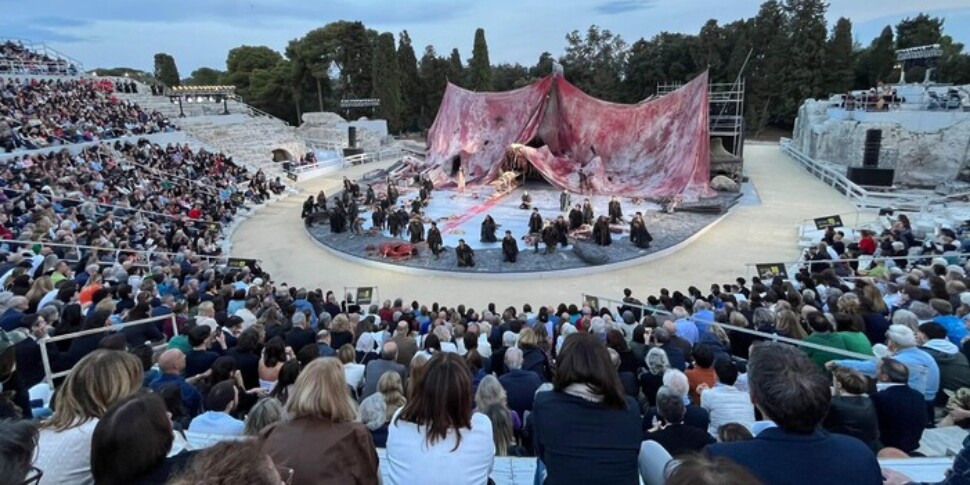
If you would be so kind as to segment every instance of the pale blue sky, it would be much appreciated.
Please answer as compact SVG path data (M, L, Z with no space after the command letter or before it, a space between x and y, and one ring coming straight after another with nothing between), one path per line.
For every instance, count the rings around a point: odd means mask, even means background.
M711 17L723 23L755 15L762 0L299 0L171 0L160 2L101 0L0 0L0 36L42 41L82 62L86 68L124 66L150 70L154 52L172 53L183 77L202 65L224 70L227 50L239 45L266 45L281 51L288 41L329 22L342 19L363 21L369 28L397 33L408 29L419 58L425 46L432 43L440 54L457 47L465 60L470 56L474 29L485 27L492 63L515 62L532 65L544 50L559 56L565 44L564 34L596 24L620 34L628 43L664 31L695 33ZM840 15L852 19L855 39L866 46L884 27L921 11L946 18L946 32L960 42L970 45L970 0L831 0L828 16L831 25Z

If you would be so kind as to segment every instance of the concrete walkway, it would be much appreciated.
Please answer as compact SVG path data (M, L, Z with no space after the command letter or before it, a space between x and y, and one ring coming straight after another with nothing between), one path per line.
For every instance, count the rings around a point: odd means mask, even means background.
M306 233L299 215L303 200L323 188L329 195L340 188L342 176L357 177L371 169L391 165L387 162L356 167L307 182L301 187L304 192L261 210L241 225L233 236L233 255L240 257L261 259L263 268L270 273L275 281L341 293L344 287L377 286L379 299L401 298L429 304L434 301L450 306L463 303L479 310L491 301L502 307L510 305L557 305L561 302L578 303L583 292L620 299L624 288L630 288L643 299L663 287L684 291L693 284L705 292L711 283L728 283L738 276L748 276L745 263L785 262L796 260L799 256L797 227L806 219L855 211L845 198L798 167L796 163L781 153L777 145L748 144L745 169L761 200L761 204L737 206L722 222L693 244L666 258L625 269L592 275L517 281L471 280L448 276L408 275L364 266L335 257L315 243Z

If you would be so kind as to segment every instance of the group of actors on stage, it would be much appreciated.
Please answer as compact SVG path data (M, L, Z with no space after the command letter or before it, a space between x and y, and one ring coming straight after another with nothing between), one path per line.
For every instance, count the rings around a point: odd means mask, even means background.
M561 214L555 219L543 219L537 208L532 207L532 198L528 191L523 192L520 209L531 210L528 226L529 232L527 239L538 254L540 241L545 245L545 254L553 254L557 245L567 246L570 232L579 230L584 224L592 227L591 241L600 246L607 246L612 243L611 224L623 224L623 216L620 201L614 195L608 205L608 215L595 216L590 199L586 197L582 204L571 205L571 194L564 190L560 196L560 212L568 213L568 217ZM372 228L383 231L387 229L394 238L407 236L413 245L424 241L436 259L445 251L442 236L436 222L432 221L426 233L421 210L428 205L434 188L430 178L416 175L413 182L419 187L418 197L412 200L408 211L405 204L397 205L400 193L393 181L388 177L385 197L377 198L371 183L366 188L363 205L372 208ZM308 227L312 226L315 212L322 211L328 214L331 233L341 233L349 230L355 234L363 233L363 221L357 201L360 196L360 185L344 176L343 183L344 189L340 195L333 198L332 207L328 206L326 195L322 189L316 197L310 196L303 204L302 217ZM647 229L642 213L637 211L629 223L630 239L637 248L648 248L653 238ZM515 263L519 252L517 240L507 229L501 243L504 262ZM455 250L458 267L474 267L475 252L462 238ZM498 242L496 235L498 225L490 215L486 215L481 225L480 241L486 243Z

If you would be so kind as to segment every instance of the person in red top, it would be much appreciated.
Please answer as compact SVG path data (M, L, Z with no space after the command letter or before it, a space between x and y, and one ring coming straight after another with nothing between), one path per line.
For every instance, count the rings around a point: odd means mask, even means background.
M876 252L877 245L872 232L867 230L861 230L861 238L859 241L859 248L862 253L866 255L872 255Z
M692 403L696 405L700 405L700 397L697 388L702 384L706 384L708 388L714 387L717 381L715 370L713 368L715 356L710 346L699 342L694 348L692 353L694 360L694 367L684 372L688 379L689 387L689 396Z
M188 217L194 220L200 219L202 215L201 211L197 206L193 206L188 212Z

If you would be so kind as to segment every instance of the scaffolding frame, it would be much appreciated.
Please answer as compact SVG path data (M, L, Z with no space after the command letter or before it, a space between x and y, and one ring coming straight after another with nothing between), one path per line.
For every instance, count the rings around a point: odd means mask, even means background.
M734 83L709 83L709 133L711 137L721 137L730 144L725 148L733 155L743 160L744 136L744 108L745 80L739 77ZM657 85L657 96L663 96L683 87L684 83L665 83Z

